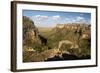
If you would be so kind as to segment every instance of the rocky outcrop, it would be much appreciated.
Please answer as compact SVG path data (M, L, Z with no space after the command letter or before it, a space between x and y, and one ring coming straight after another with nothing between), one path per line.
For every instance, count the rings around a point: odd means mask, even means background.
M23 49L24 51L30 49L28 50L34 49L36 47L41 46L41 41L38 36L38 30L35 25L33 21L29 18L25 16L23 16ZM35 50L36 50L37 49L35 49Z
M47 45L47 39L45 37L40 34L39 33L38 29L35 25L34 23L29 17L23 16L23 51L41 51L43 47Z

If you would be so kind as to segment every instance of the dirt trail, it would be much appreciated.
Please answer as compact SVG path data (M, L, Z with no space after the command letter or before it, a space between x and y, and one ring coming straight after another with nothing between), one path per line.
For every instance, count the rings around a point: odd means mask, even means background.
M60 49L63 44L67 44L65 45L70 44L71 46L71 48L78 48L80 47L76 44L68 40L63 40L59 42L58 49Z

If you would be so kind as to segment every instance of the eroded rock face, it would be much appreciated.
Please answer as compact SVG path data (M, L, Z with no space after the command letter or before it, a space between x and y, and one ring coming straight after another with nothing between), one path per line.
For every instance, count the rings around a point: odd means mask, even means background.
M25 16L23 16L23 47L25 47L25 49L31 49L29 48L33 49L33 47L41 45L41 42L39 38L38 37L38 30L34 24L34 22L32 20ZM37 44L35 46L32 44Z
M39 34L38 29L35 25L34 23L29 17L23 16L23 51L36 51L37 52L43 50L41 49L45 47L45 45L47 45L47 39L43 36Z
M26 33L32 30L35 32L37 31L33 21L29 18L25 16L23 16L23 39L25 39L26 35Z

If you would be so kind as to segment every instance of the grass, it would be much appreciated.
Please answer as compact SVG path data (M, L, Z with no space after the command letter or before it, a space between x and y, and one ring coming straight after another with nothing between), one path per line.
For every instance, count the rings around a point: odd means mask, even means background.
M33 28L32 24L33 26L33 22L28 20L28 21L27 23L27 18L25 18L24 26L23 30L24 28L23 32L24 31L23 37L26 38L26 36L25 36L28 31L31 30L38 28L38 32L35 34L43 35L41 36L47 39L47 45L43 45L41 42L41 40L37 37L39 36L35 36L34 42L32 39L31 41L32 37L28 38L27 38L26 42L22 42L25 43L29 46L27 47L30 47L36 51L34 52L30 51L31 52L24 51L23 53L23 60L24 62L28 62L33 61L32 59L34 56L34 60L36 56L35 55L37 54L40 58L41 56L41 60L43 60L42 57L42 55L44 59L44 56L47 57L47 52L46 53L44 52L48 50L49 52L48 53L49 53L48 56L53 53L50 51L49 50L56 49L58 48L59 44L60 41L67 40L73 43L74 46L76 44L80 47L76 48L71 48L72 46L72 44L69 44L63 43L61 47L60 48L60 52L64 52L62 51L68 52L72 55L74 55L78 57L83 57L83 59L88 56L90 57L91 55L91 38L81 39L81 36L83 36L79 34L81 33L77 31L79 30L72 29L68 30L70 29L62 28L62 29L54 27L55 28L40 27L35 27L35 24ZM82 33L81 34L85 33L89 34L91 33L89 28L87 26L86 30L85 27L80 28L80 30L84 32ZM39 60L37 57L36 59L39 61ZM29 26L26 24L30 24ZM25 46L27 45L23 45L23 47ZM41 54L41 55L38 54L42 53ZM82 30L85 29L84 31ZM75 25L77 25L76 23ZM22 49L24 50L24 48ZM35 54L33 53L37 53Z

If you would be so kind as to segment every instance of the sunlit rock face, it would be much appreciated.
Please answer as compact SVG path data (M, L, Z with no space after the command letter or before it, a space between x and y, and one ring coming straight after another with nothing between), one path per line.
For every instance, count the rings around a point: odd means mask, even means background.
M41 42L39 38L38 37L38 30L34 24L34 22L29 18L25 16L23 16L23 48L28 49L32 51L34 48L33 49L33 44L41 45Z

